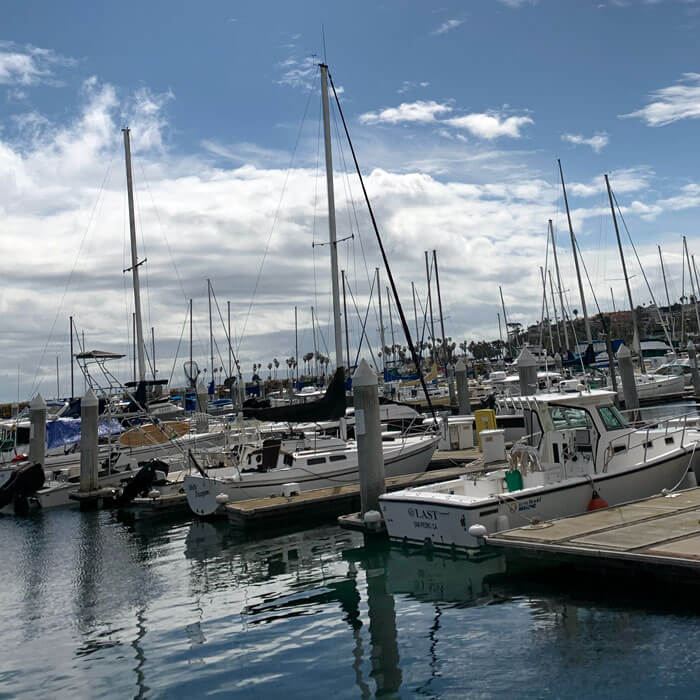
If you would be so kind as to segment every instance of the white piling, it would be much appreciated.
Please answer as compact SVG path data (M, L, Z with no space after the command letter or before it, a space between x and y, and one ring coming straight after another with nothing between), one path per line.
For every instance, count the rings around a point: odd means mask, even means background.
M360 362L352 380L355 423L355 429L358 451L361 503L361 513L363 517L370 510L379 511L378 497L385 491L385 477L379 409L377 377L364 358Z
M466 366L462 359L458 359L455 369L457 394L459 410L459 415L470 415L471 411L470 398Z
M700 374L698 370L698 366L697 353L695 345L689 339L687 347L688 356L691 364L692 383L695 397L700 397Z
M557 352L554 357L555 365L555 367L557 371L561 371L563 368L563 362L561 354Z
M204 382L198 382L196 389L196 409L198 412L205 413L208 411L209 398L208 389Z
M99 487L98 476L98 417L99 401L90 387L81 400L81 430L80 453L80 492L96 491Z
M631 352L626 345L621 345L616 355L622 384L622 387L626 410L633 410L639 408L639 400L635 381L633 364Z
M447 379L448 383L449 399L451 407L458 405L458 403L455 388L455 368L453 364L448 364L446 370Z
M530 396L536 394L538 385L537 378L537 361L530 351L524 346L517 360L518 372L519 376L520 392L521 396Z
M31 400L29 405L30 411L30 434L29 459L31 463L37 463L43 465L45 460L46 442L46 428L47 408L46 403L39 393Z

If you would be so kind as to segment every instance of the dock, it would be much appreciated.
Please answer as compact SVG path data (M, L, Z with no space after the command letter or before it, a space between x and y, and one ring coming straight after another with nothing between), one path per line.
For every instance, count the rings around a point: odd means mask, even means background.
M529 525L489 535L485 539L488 545L543 562L572 565L596 571L596 575L606 573L649 574L663 578L697 579L700 569L700 488L695 488L652 497L605 509Z
M349 513L360 508L360 487L358 482L306 491L292 497L274 496L230 503L224 507L229 521L234 527L244 529L251 526L271 525L282 522L297 522L310 519L316 521ZM386 478L386 491L396 491L404 488L454 479L472 471L481 471L483 467L480 462L473 465L448 468Z

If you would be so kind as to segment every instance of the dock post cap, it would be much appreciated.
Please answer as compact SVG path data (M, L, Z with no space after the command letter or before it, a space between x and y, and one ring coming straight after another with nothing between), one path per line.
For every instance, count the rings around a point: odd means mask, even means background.
M363 519L365 523L372 524L381 522L382 518L381 513L376 510L369 510L363 515Z
M462 359L460 357L457 362L455 366L455 371L458 372L466 372L466 366Z
M523 347L521 352L517 359L517 365L520 367L532 367L537 365L536 359L528 349L527 347Z
M31 401L29 405L30 410L40 410L45 409L47 405L40 393L37 393Z
M378 383L377 376L372 370L370 366L364 358L362 358L357 368L352 377L352 383L353 387L360 386L376 386Z
M99 402L95 394L91 388L88 389L82 398L81 402L81 406L90 407L97 406Z
M622 344L618 350L616 356L618 358L626 358L631 357L631 353L629 349L626 345Z

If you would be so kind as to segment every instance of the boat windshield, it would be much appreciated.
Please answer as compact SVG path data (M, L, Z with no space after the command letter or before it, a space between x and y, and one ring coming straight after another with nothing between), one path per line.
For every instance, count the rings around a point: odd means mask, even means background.
M594 427L591 417L586 410L574 407L559 405L552 405L550 410L553 426L555 430L563 430L577 428L584 428L589 429Z
M624 418L615 406L604 406L597 409L607 430L618 430L630 427Z

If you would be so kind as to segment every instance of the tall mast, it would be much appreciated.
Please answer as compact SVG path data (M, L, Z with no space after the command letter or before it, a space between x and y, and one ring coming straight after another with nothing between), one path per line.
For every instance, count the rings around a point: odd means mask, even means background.
M501 342L501 346L503 346L503 341L501 325L501 319L500 314L501 313L497 312L499 331L499 338ZM503 347L501 347L501 352L503 352Z
M375 268L376 274L378 299L379 313L379 327L381 348L382 366L386 366L385 349L386 345L385 340L384 324L383 320L382 301L380 277L380 272L379 267Z
M416 342L419 342L420 334L419 335L418 320L417 313L416 298L415 285L413 281L411 283L413 300L414 316L416 331Z
M348 321L346 299L346 283L345 270L341 271L342 283L343 312L345 330L346 352L348 367L348 374L351 370L350 363L349 336Z
M553 230L552 220L548 219L549 231L552 244L558 287L558 292L560 300L560 307L562 318L562 322L564 333L565 348L568 353L570 347L568 334L568 330L566 322L566 308L564 304L563 293L559 266L555 238Z
M74 397L74 348L73 344L74 340L73 333L74 333L73 324L73 318L71 315L69 319L70 323L70 344L71 366L71 399L75 398Z
M156 380L156 367L155 346L155 342L154 327L151 327L151 333L152 355L152 367L154 383Z
M391 297L389 287L386 287L387 299L388 312L389 318L391 339L392 343L391 349L392 353L392 360L395 364L395 338L394 333L392 313L391 306Z
M675 340L675 321L671 307L670 298L665 270L664 262L660 245L657 245L660 260L665 292L667 300L667 304L671 321L671 329L672 340L676 341Z
M343 359L341 319L337 253L336 228L331 138L331 131L328 94L328 66L320 63L322 96L322 105L324 128L325 155L328 205L332 291L334 324L335 358L337 368L344 366Z
M681 349L685 348L685 261L682 264L682 285L680 301L681 303L681 317L680 321L681 325ZM685 237L683 237L682 252L682 261L684 256L685 242Z
M298 316L297 305L294 308L295 332L295 374L296 380L298 383L298 371L299 373L298 366Z
M549 333L550 341L550 345L553 355L554 353L554 344L550 318L549 313L549 307L547 298L546 279L543 267L540 265L540 269L543 287L543 298L545 310L545 316ZM546 350L545 352L545 358L546 356Z
M132 312L132 331L133 353L133 381L136 382L137 380L137 350L136 327L136 314Z
M137 252L136 231L132 174L130 144L130 131L128 127L123 129L125 154L130 232L131 256L131 268L133 285L135 313L136 339L138 366L138 380L142 383L145 379L144 344L140 296L139 267L144 261L139 262Z
M432 299L431 286L431 277L429 268L428 255L428 251L425 251L425 256L426 276L428 288L428 299L430 316L431 334L431 339L433 344L433 348L435 348L435 336Z
M189 301L189 352L190 372L192 371L193 353L193 322L192 309L193 303L191 298Z
M506 343L509 353L512 357L512 350L510 340L510 336L508 326L507 318L502 290L502 288L499 284L499 290L501 301L503 313L503 320L506 332ZM500 323L499 326L500 329Z
M560 159L558 159L559 168L566 210L573 254L578 283L585 326L586 335L588 344L592 344L592 337L590 324L586 305L583 285L581 277L575 238L570 213L567 195L563 176L563 172Z
M228 371L228 377L231 378L232 374L232 356L231 333L231 302L227 300L227 320L228 342L228 362L229 366Z
M314 308L312 305L311 310L312 330L314 353L314 363L315 381L318 381L318 354L316 337Z
M448 355L447 342L445 334L444 322L441 298L436 250L433 248L433 257L435 273L438 302L442 340L442 344L445 355L445 365L449 361Z
M636 342L635 352L639 354L640 369L644 374L645 370L644 363L641 351L640 339L635 309L633 302L627 271L626 264L614 207L611 189L607 173L604 176L615 230L618 246L623 272L632 318L633 328L633 346Z
M691 284L691 293L694 305L695 311L698 330L700 331L700 315L698 309L698 303L696 294L695 283L693 276L693 270L692 270L690 257L688 251L686 235L683 235L683 244L688 267L688 271Z
M562 341L560 332L559 323L556 304L554 291L552 278L551 274L551 270L547 270L550 288L550 295L552 303L555 325L556 332L559 351L561 354L562 346Z
M207 279L208 291L209 324L210 346L210 360L211 380L215 382L214 369L214 353L213 330L212 316L211 295L211 284L210 279Z

